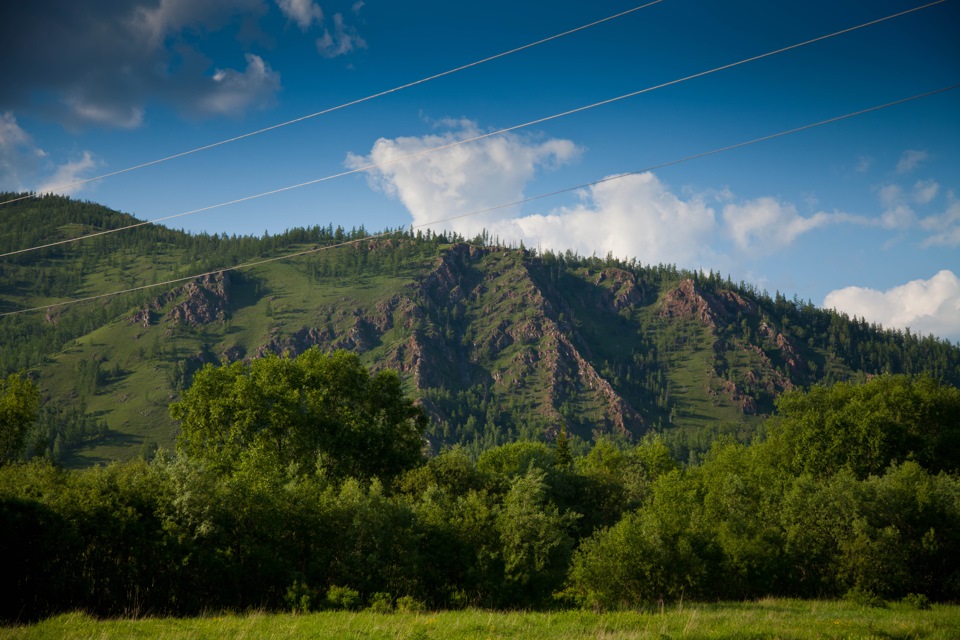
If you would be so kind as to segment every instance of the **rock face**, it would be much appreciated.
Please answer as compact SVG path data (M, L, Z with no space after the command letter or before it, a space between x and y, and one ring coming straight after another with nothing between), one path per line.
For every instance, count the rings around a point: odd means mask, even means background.
M204 276L160 295L143 307L136 310L128 319L128 323L148 327L156 323L157 314L172 301L180 300L164 317L173 324L186 324L194 327L215 322L223 323L227 317L230 301L231 279L228 271Z
M185 295L185 299L179 303L165 316L175 324L187 324L193 326L225 321L230 301L230 287L231 283L229 271L204 276L183 286L181 292Z
M748 302L736 293L729 291L721 291L716 295L706 292L689 279L685 279L663 297L660 307L659 316L667 318L695 318L712 330L726 325L739 314L753 316L757 314L756 306Z

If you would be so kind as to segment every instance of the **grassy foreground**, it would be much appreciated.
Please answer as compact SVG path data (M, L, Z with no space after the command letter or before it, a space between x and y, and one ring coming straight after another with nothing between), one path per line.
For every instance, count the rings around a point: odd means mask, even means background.
M146 638L156 639L233 638L276 640L302 638L343 638L405 640L452 639L574 639L601 638L605 640L656 638L713 639L921 639L954 639L960 637L960 606L935 605L929 610L919 610L898 604L882 609L837 602L768 599L750 603L686 604L649 612L626 611L600 614L575 610L556 612L498 612L474 610L416 613L326 612L304 615L255 613L183 619L98 620L80 613L60 615L34 625L0 628L0 638L35 639L69 638L73 639Z

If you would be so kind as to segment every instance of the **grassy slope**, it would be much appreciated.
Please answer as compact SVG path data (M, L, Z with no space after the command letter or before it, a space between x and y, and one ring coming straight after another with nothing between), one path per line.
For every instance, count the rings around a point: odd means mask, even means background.
M306 615L253 613L188 619L96 620L82 614L65 614L31 626L0 628L0 639L47 640L62 638L152 638L163 640L186 638L260 638L276 640L299 638L430 639L570 639L601 638L608 640L678 638L702 640L770 638L795 640L847 638L880 639L953 640L960 626L960 606L936 605L926 612L895 605L885 609L863 608L846 603L770 599L753 603L685 604L651 612L626 611L601 614L576 610L552 612L497 612L474 610L419 613L326 612Z
M353 319L348 310L374 307L378 301L390 297L410 281L406 275L333 280L318 283L311 280L296 261L280 261L250 270L250 277L235 288L232 314L227 324L213 324L198 330L173 327L165 321L146 327L129 323L126 318L118 319L80 338L53 358L42 370L41 386L55 402L67 405L77 402L76 369L80 361L98 359L107 370L117 364L122 375L108 380L97 392L84 395L88 410L105 417L112 433L104 441L77 453L67 462L72 466L85 466L92 463L135 457L145 442L171 449L178 430L167 414L167 406L177 396L169 383L175 361L191 358L204 351L217 355L232 347L239 346L245 349L267 343L272 336L291 334L304 327L332 325L337 334L345 333ZM253 290L255 279L266 284L266 293L258 298ZM363 357L369 364L376 359L378 352L375 348ZM93 290L109 285L101 281ZM161 314L172 308L172 303L162 309Z

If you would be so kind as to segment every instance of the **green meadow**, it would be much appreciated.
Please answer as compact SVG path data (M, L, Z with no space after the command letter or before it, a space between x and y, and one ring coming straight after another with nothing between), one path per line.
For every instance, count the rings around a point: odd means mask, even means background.
M625 611L600 613L578 610L543 612L501 612L475 609L416 613L389 613L332 611L309 614L271 614L256 612L237 615L212 615L196 618L162 618L99 620L83 614L64 614L33 625L0 628L0 638L32 640L73 639L151 638L159 640L223 638L278 640L308 638L411 640L503 639L514 638L564 640L595 638L607 640L662 639L716 640L727 639L912 639L951 640L960 636L960 606L936 605L924 611L897 602L884 608L866 607L843 601L817 601L766 599L754 602L709 604L686 603L648 611Z

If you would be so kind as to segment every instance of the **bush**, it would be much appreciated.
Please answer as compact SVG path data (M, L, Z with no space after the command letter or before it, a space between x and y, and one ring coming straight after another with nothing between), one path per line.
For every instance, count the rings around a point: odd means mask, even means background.
M327 593L326 599L328 604L334 608L352 610L357 608L360 603L359 591L348 587L332 586Z
M887 604L885 600L879 596L869 591L863 590L857 587L848 590L844 596L845 600L859 606L877 608L887 608Z
M396 604L396 610L400 612L409 613L419 613L425 611L426 607L423 602L409 595L405 595L397 599Z
M910 593L902 599L902 603L907 606L920 610L927 610L931 609L931 606L929 598L923 594Z
M290 610L295 613L308 613L314 609L317 598L316 591L310 588L306 583L298 581L294 581L287 589L285 597L285 603Z
M393 610L392 596L388 593L384 592L376 592L371 596L369 604L369 610L375 613L391 613Z

